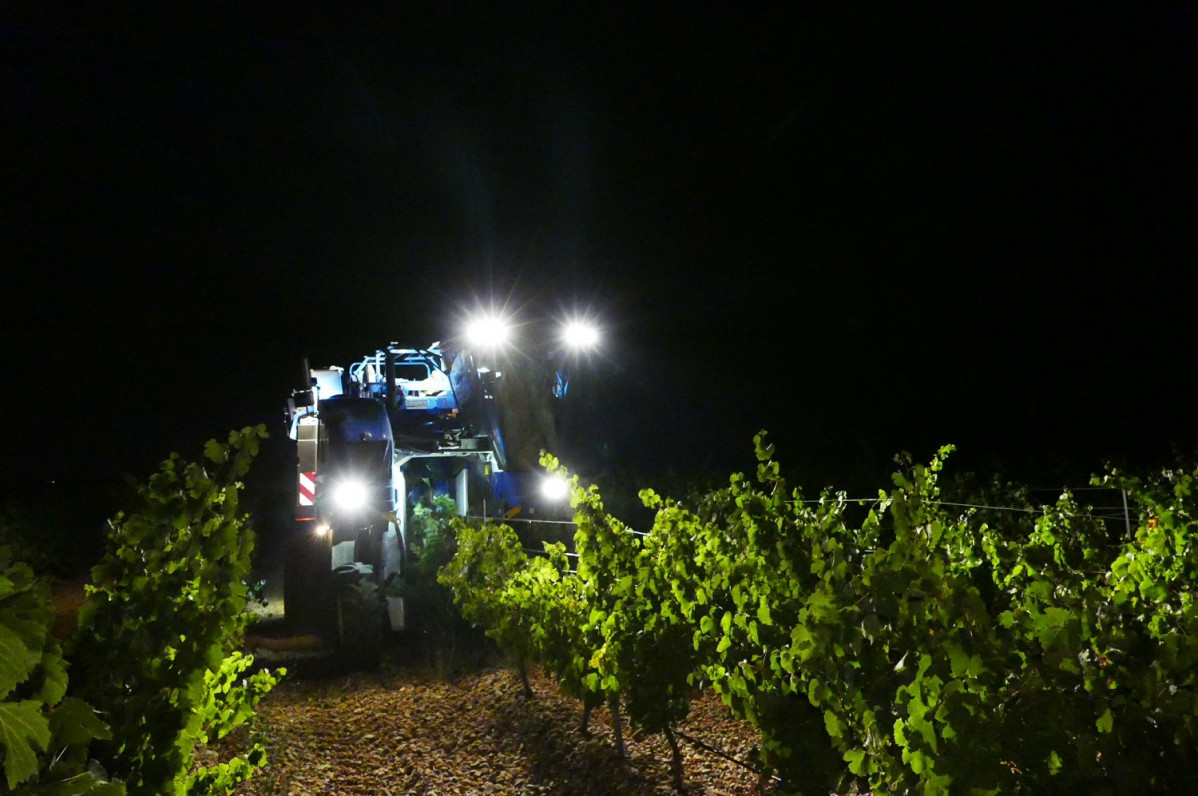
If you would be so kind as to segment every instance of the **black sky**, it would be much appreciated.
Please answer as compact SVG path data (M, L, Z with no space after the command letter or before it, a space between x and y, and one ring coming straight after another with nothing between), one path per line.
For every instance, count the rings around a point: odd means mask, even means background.
M527 317L579 305L602 315L611 335L606 357L578 382L595 400L587 438L640 472L745 467L753 430L771 429L787 460L819 479L885 469L892 453L956 443L965 464L1098 469L1108 456L1157 461L1194 444L1194 297L1198 207L1198 13L1187 3L1044 7L1033 4L352 4L247 3L70 5L38 2L0 7L0 245L4 344L0 463L5 480L126 471L140 475L171 450L196 451L204 439L251 422L277 423L301 357L343 364L391 339L420 344L450 333L459 313L478 299L509 303Z

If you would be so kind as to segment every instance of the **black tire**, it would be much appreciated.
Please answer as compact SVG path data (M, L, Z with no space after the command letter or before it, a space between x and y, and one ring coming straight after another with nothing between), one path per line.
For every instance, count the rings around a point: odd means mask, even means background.
M334 630L336 619L336 591L331 565L331 549L327 539L313 534L309 523L297 528L287 547L284 565L284 605L285 619L291 632L298 634L311 633L326 637Z
M366 576L350 571L335 574L336 590L334 621L334 636L339 656L343 663L353 668L374 668L378 664L381 648L384 614L378 585L373 576Z
M382 538L387 528L386 522L365 527L359 530L355 536L354 555L354 560L371 566L377 579L381 574L381 566Z

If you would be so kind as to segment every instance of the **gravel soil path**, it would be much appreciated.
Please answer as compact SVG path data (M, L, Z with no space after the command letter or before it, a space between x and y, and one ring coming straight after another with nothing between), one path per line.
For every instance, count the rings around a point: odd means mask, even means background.
M287 678L260 704L252 733L267 746L270 764L236 792L243 795L320 794L671 794L668 744L659 736L637 738L625 730L628 758L620 761L615 750L609 713L598 709L591 717L589 734L580 731L581 704L560 694L554 680L535 672L529 676L535 697L525 700L517 673L504 669L491 669L443 682L403 669L319 679ZM681 732L737 760L749 761L756 736L750 727L732 718L717 696L698 697ZM683 740L685 779L690 794L759 794L756 773Z

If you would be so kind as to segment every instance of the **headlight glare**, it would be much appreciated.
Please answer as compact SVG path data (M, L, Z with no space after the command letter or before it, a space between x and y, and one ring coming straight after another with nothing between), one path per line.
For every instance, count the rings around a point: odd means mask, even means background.
M335 485L332 492L332 498L335 507L343 511L352 512L360 510L366 506L368 498L368 493L366 487L361 481L353 480L345 480Z
M566 479L556 475L545 476L541 483L541 495L548 500L555 502L561 501L565 499L569 492L569 485Z

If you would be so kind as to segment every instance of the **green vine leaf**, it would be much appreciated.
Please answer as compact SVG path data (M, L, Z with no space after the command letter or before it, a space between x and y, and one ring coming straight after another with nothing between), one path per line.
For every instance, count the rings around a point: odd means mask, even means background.
M6 697L20 683L28 678L41 659L40 650L31 649L23 638L6 624L0 624L0 698Z
M33 699L19 702L0 702L0 743L5 753L4 766L5 776L9 790L15 789L18 784L35 776L38 771L37 750L46 751L50 738L49 722L41 712L41 704Z

